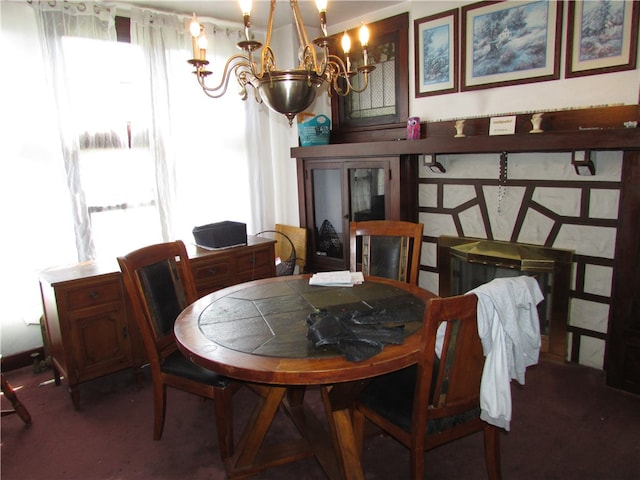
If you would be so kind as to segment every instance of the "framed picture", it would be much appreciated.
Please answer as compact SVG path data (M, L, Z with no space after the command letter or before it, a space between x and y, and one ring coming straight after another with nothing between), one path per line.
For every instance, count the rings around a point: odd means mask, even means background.
M580 76L635 69L638 44L638 19L639 5L637 1L570 1L568 11L567 48L566 69L565 76L569 78Z
M464 6L462 12L462 91L559 79L560 72L560 53L563 3L559 1L536 0L534 1L490 1Z
M419 97L456 92L458 88L458 36L459 12L457 8L435 15L414 20L415 64L415 97Z

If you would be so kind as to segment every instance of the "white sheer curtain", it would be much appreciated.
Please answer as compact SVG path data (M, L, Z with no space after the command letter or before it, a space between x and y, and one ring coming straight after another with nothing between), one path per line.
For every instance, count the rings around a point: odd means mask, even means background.
M42 269L55 265L75 263L77 259L73 222L61 147L53 92L46 80L36 21L33 9L25 2L0 2L0 63L6 66L0 79L0 104L4 113L0 116L0 215L2 227L3 274L0 279L4 310L0 319L2 344L0 351L5 355L25 351L43 345L39 326L26 326L38 322L42 311L37 273Z
M83 118L73 106L78 105L78 95L71 90L72 86L67 80L69 64L65 56L66 51L64 43L75 37L116 42L115 21L115 9L95 5L91 3L66 2L33 2L35 11L44 58L48 60L45 69L49 82L52 88L58 117L58 123L62 152L67 178L67 185L70 192L78 260L82 261L95 258L95 250L91 233L91 225L85 196L81 183L79 163L80 159L80 132L91 126L83 124ZM95 71L96 77L101 71Z
M260 138L260 121L255 122L259 115L258 108L250 116L246 112L246 105L234 91L240 89L232 78L226 95L217 99L209 98L202 92L187 61L191 56L191 39L188 30L189 18L132 8L132 43L142 47L149 84L151 115L147 120L150 141L156 162L158 182L158 199L161 215L166 218L164 236L191 240L191 229L197 225L227 220L246 222L249 233L256 233L263 225L261 209L254 213L253 204L262 197L262 164L269 153L260 147L265 144ZM236 45L242 30L218 26L200 17L209 41L207 55L212 83L219 79L226 60L231 55L238 52ZM246 103L256 103L250 96Z

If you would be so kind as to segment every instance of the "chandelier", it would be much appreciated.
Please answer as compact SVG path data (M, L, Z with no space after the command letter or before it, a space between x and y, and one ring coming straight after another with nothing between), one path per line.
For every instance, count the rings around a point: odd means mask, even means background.
M359 35L363 53L363 65L354 68L349 57L351 41L346 31L342 38L342 46L345 56L345 60L328 52L335 40L327 35L326 12L327 0L315 0L319 12L322 36L309 41L299 8L297 0L289 0L297 31L300 47L298 68L283 71L277 68L275 54L270 44L276 0L271 0L265 45L252 39L250 16L252 0L239 0L244 22L244 39L237 44L242 53L234 54L226 60L220 82L214 86L207 86L207 78L212 72L206 69L209 63L206 59L207 38L194 12L190 27L194 58L187 61L192 65L198 82L206 95L212 98L218 98L225 94L232 74L240 86L240 94L243 100L247 99L247 85L253 87L255 100L259 103L264 102L270 109L287 117L290 125L297 114L307 109L315 99L317 90L324 85L329 95L336 94L344 96L352 92L362 92L367 88L370 74L376 67L369 65L367 51L369 32L364 24L360 27ZM361 78L357 84L351 80L356 76Z

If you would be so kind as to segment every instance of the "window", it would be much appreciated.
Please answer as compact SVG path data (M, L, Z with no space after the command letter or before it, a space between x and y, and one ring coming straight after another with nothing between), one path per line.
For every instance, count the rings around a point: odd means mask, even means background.
M81 185L91 224L92 241L98 258L114 257L143 245L161 241L160 224L156 206L155 166L147 146L132 148L131 133L144 137L144 132L136 131L143 124L138 117L144 109L142 102L145 93L140 90L143 82L141 49L126 42L106 42L75 37L70 37L63 40L68 81L72 90L71 107L80 144L78 164Z

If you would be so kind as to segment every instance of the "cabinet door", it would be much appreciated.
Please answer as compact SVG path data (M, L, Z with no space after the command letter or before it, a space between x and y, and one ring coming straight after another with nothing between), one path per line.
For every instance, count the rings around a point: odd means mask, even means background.
M71 385L105 375L125 368L132 365L128 326L123 302L112 302L70 311L68 316L70 340L68 345L71 350L72 364L68 369L69 381Z
M274 276L274 267L275 263L273 246L271 244L266 248L258 248L245 252L239 252L236 259L237 268L235 273L236 275L234 281L238 283Z
M377 219L396 219L399 214L399 202L393 192L392 181L394 177L389 159L363 159L359 160L337 162L315 161L305 162L306 217L312 234L311 241L311 262L314 270L338 270L348 268L349 248L349 222L354 221L361 221Z
M203 257L196 260L192 260L191 263L197 290L200 297L231 284L232 268L232 258L229 256L213 256Z

